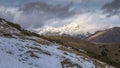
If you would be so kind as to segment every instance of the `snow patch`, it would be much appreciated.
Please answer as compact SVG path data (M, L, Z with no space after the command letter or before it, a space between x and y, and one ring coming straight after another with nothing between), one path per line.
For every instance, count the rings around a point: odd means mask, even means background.
M34 41L30 40L25 40L17 38L12 38L0 37L0 68L62 68L62 66L61 62L67 59L68 60L72 63L75 64L77 64L83 68L95 68L95 66L91 60L87 59L85 59L81 56L76 55L76 54L65 51L63 51L58 49L60 45L55 45L57 44L51 45L42 45Z

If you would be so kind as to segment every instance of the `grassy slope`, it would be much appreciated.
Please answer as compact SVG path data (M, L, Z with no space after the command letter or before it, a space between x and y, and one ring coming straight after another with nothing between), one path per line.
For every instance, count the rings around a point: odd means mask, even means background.
M46 39L52 42L56 42L60 44L65 46L66 47L70 47L75 50L80 52L80 49L82 49L88 52L86 53L90 56L105 62L112 65L117 66L115 67L120 68L120 57L119 59L120 55L119 53L120 51L120 45L118 44L94 44L87 41L85 41L75 37L65 36L42 36L42 38Z

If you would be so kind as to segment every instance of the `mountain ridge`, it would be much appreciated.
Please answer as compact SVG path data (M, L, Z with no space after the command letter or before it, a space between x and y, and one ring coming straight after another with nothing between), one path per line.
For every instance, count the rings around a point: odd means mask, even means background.
M119 42L120 38L120 27L112 27L112 28L101 31L97 32L94 34L88 37L87 40L90 41L98 43L119 43L120 41Z

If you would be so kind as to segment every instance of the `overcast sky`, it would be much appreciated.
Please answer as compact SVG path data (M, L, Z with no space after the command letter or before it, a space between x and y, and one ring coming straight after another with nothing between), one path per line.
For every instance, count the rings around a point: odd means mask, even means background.
M21 24L22 26L26 28L31 27L31 26L35 28L39 28L47 25L49 26L56 27L60 27L66 24L68 24L75 23L80 25L81 27L89 29L90 28L92 28L96 30L103 29L115 26L119 26L120 24L120 0L0 0L0 17L4 18L10 21Z

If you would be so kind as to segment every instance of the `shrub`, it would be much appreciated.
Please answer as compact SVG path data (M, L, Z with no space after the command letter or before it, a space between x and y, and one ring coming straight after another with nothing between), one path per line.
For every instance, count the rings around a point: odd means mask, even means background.
M9 37L13 37L12 36L11 34L3 34L3 36Z
M37 58L41 58L34 53L36 51L28 51L25 53L29 53L31 57Z
M28 36L32 36L41 37L40 35L34 32L31 32L27 30L22 29L24 30L21 30L21 33Z
M0 22L2 22L2 18L0 18Z
M115 66L115 68L120 68L120 63L119 62L115 62L111 60L106 56L99 55L95 53L91 52L87 52L87 54L91 57L95 58L99 60L107 63L108 64Z
M107 56L107 54L105 50L104 50L101 52L102 56Z
M117 47L120 48L120 45Z
M18 24L17 24L10 22L7 21L7 24L11 26L16 28L17 29L21 31L21 26Z
M120 52L120 50L117 51Z
M118 56L118 54L115 54L115 56Z
M31 32L31 33L33 36L40 37L40 35L34 32Z
M32 36L31 35L30 31L24 30L25 29L21 30L21 33L28 36Z

